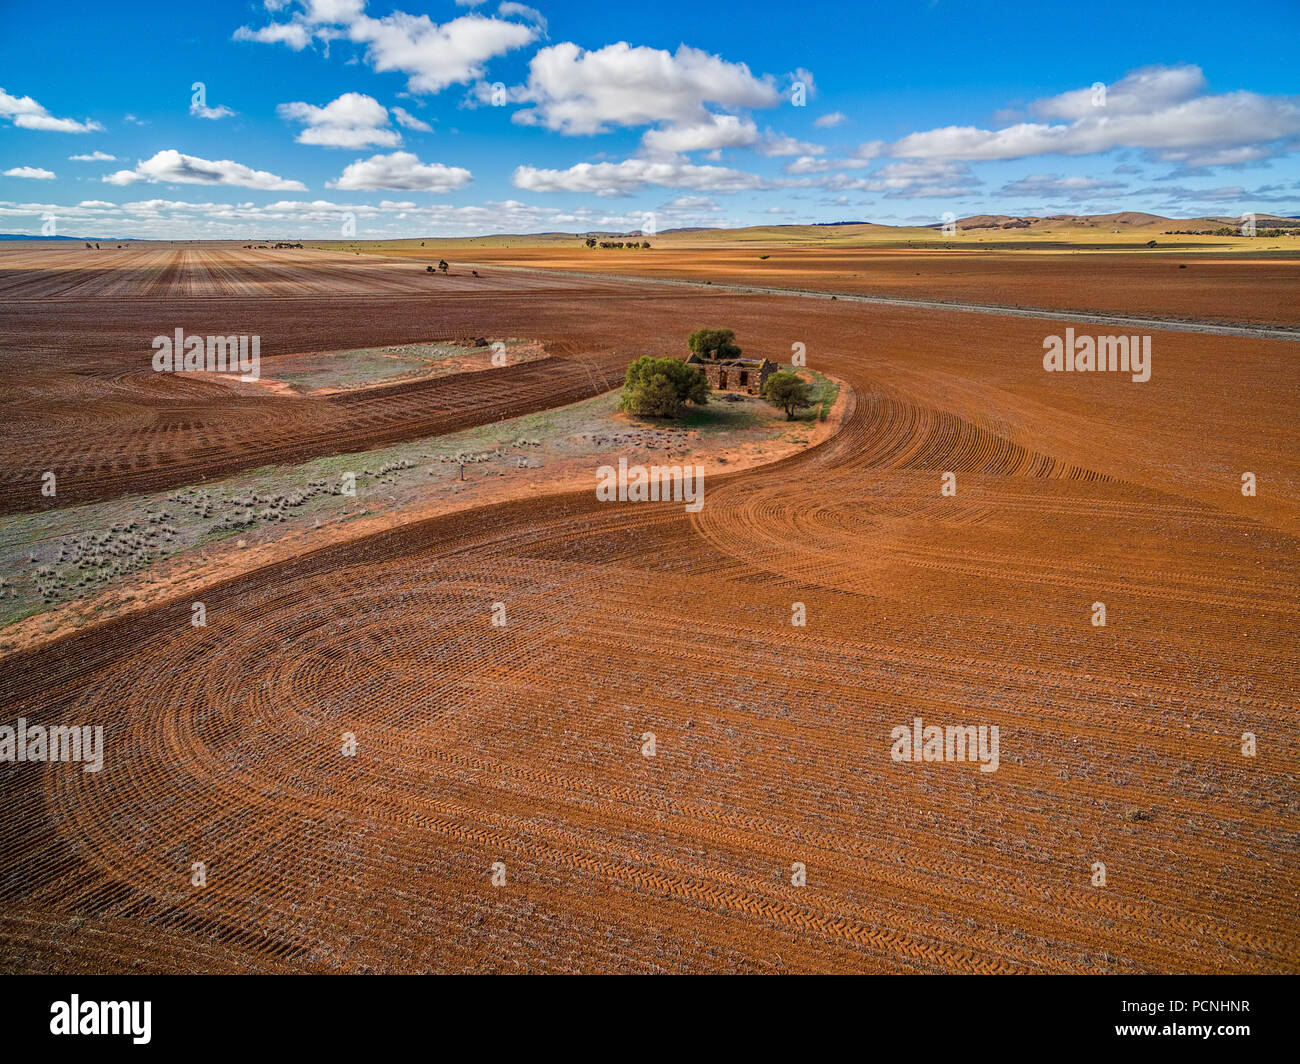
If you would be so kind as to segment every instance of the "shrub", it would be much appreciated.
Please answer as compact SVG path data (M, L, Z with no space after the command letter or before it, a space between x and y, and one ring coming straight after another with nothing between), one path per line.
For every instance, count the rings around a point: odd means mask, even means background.
M779 371L768 378L763 387L763 396L771 405L785 410L788 420L793 420L795 412L813 405L811 385L791 371Z
M709 388L707 378L702 370L675 359L644 356L628 366L619 409L638 416L665 417L675 418L681 416L687 403L702 405L708 401Z
M689 349L702 357L737 358L742 354L741 348L734 343L734 330L719 328L703 328L692 333L688 341Z

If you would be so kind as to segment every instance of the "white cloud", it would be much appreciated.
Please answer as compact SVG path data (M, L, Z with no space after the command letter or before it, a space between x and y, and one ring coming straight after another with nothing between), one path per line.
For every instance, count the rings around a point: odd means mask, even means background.
M884 165L868 177L867 190L881 192L890 197L913 198L934 196L957 197L971 194L974 186L982 182L972 176L966 165L947 162L905 160Z
M466 84L482 78L486 61L535 41L545 24L539 13L521 4L503 4L501 14L521 16L526 22L512 21L508 18L466 14L439 25L426 16L397 11L376 20L364 14L365 0L305 0L288 22L274 23L256 30L243 25L235 31L234 39L283 44L300 51L314 39L326 42L344 38L365 47L366 60L378 72L396 71L408 75L408 89L414 93L436 93L453 84Z
M536 9L513 0L506 0L497 7L497 13L503 17L516 16L536 25L543 35L547 34L548 24L546 18Z
M816 97L818 91L815 83L815 79L812 72L804 68L796 68L789 76L791 80L791 89L796 84L802 84L805 88L807 98L811 99Z
M821 159L811 155L803 155L787 164L782 168L785 173L796 175L822 173L836 168L836 160Z
M86 161L90 162L101 161L116 161L116 156L102 152L98 150L88 154L81 154L69 156L69 161Z
M488 60L530 43L538 37L538 30L530 25L470 14L441 25L435 24L428 17L396 12L381 19L360 17L348 26L350 40L367 44L367 59L377 72L399 71L408 75L408 87L412 93L436 93L453 84L465 84L483 78Z
M396 106L391 109L392 115L399 125L407 129L423 132L432 132L432 127L400 106Z
M1164 150L1159 153L1159 160L1166 162L1181 163L1180 171L1184 171L1206 167L1237 167L1266 160L1279 153L1275 147L1265 144L1256 144L1225 148L1210 148L1199 150ZM1294 139L1281 146L1286 150L1295 150L1297 145Z
M295 139L299 144L355 149L368 146L393 147L401 143L401 135L388 125L388 112L376 99L364 94L349 91L322 107L302 102L281 103L277 109L283 119L305 123L305 127Z
M139 162L133 170L121 170L103 177L104 182L116 185L125 185L137 182L236 186L267 190L301 190L307 187L300 182L285 179L268 172L255 170L230 160L211 161L181 153L173 149L159 151L150 159Z
M706 103L729 109L775 106L781 99L771 77L756 78L744 63L734 63L682 44L675 53L621 42L590 52L569 41L540 50L533 56L523 98L535 106L515 113L515 121L574 135L601 133L613 126L630 126L663 122L688 128L709 124L713 117Z
M1220 206L1225 203L1234 203L1246 206L1263 202L1280 203L1294 203L1296 192L1281 185L1266 185L1249 190L1239 186L1225 187L1210 189L1196 189L1179 186L1157 186L1140 190L1136 195L1164 197L1167 202L1183 204L1189 202L1204 204L1213 203Z
M802 155L783 167L783 171L791 175L821 173L834 170L860 169L866 167L875 159L884 153L886 146L881 140L862 143L849 156L837 159L818 158L812 155Z
M1112 85L1106 87L1103 110L1110 115L1126 115L1145 114L1181 103L1198 95L1205 89L1206 82L1201 69L1195 66L1162 67L1152 66L1131 72ZM1071 121L1096 116L1098 109L1098 96L1092 88L1074 90L1037 101L1029 106L1032 112L1046 118L1055 118Z
M81 122L71 119L53 117L42 105L30 97L15 97L0 89L0 117L9 118L16 127L35 130L75 133L83 133L102 130L102 126L96 122L88 120Z
M535 192L577 191L604 197L633 192L648 185L709 191L729 192L770 187L768 182L756 175L724 167L695 165L681 160L653 160L635 158L616 163L580 163L563 170L539 169L529 166L518 166L512 178L516 187Z
M704 210L715 211L720 209L720 205L711 197L695 196L680 196L662 205L661 210L692 211L700 211Z
M383 189L442 192L458 189L471 181L472 175L468 169L446 166L439 163L424 164L412 153L397 152L387 155L377 154L366 160L359 160L347 166L337 181L328 183L327 187L343 190L368 190Z
M752 121L731 115L719 114L710 114L705 121L693 124L671 125L665 128L648 130L642 137L642 146L649 152L660 154L674 154L699 150L714 150L727 147L741 147L753 144L758 138L757 129Z
M295 51L301 51L310 43L312 35L308 26L301 22L293 22L285 24L272 24L255 30L245 26L238 27L233 36L234 40L253 41L263 43L283 43Z
M815 182L819 187L832 191L853 190L879 192L890 198L920 198L935 197L956 198L970 195L981 181L973 176L966 164L931 160L901 160L884 165L868 176L854 178L844 174L834 174Z
M1001 195L1038 197L1042 198L1063 197L1070 199L1088 198L1093 193L1114 191L1125 187L1122 182L1106 181L1081 176L1063 177L1052 174L1029 175L1005 185L1000 190Z
M55 173L43 168L27 166L22 166L9 169L3 172L3 176L9 177L44 180L50 180L56 177Z
M1021 123L996 130L952 126L911 134L892 145L891 154L906 158L1000 160L1052 153L1079 155L1103 152L1118 148L1143 148L1158 158L1191 166L1223 165L1225 161L1252 161L1300 148L1300 100L1294 97L1264 96L1244 91L1215 95L1193 96L1205 83L1198 67L1145 68L1121 79L1104 96L1104 106L1093 106L1091 90L1076 90L1035 104L1037 112L1071 119L1067 124Z
M235 115L235 111L223 105L215 107L209 107L194 100L190 105L189 113L194 116L206 119L215 120Z
M841 112L836 111L818 117L813 123L815 128L833 128L847 121L847 116Z
M311 21L319 23L345 23L353 20L363 12L366 6L366 0L299 0L307 12ZM281 3L281 8L287 4Z
M875 140L860 144L852 153L851 158L854 162L866 162L882 156L886 153L888 146L884 141Z
M813 156L823 154L826 150L824 146L812 143L800 141L786 135L773 132L769 130L765 135L762 143L759 148L760 152L768 157L793 156Z

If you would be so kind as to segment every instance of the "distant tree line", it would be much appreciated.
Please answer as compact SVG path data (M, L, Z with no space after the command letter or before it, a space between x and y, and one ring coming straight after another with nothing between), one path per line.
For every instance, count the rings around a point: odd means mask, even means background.
M1243 233L1240 226L1225 226L1209 230L1187 230L1165 231L1165 235L1188 235L1243 236L1248 234ZM1257 229L1255 236L1259 238L1275 238L1287 235L1297 235L1297 230L1293 229L1273 228L1271 229Z
M634 241L629 242L617 241L599 241L594 237L588 237L585 241L585 246L589 248L594 248L598 247L604 249L614 248L651 249L651 244L647 241L638 242Z

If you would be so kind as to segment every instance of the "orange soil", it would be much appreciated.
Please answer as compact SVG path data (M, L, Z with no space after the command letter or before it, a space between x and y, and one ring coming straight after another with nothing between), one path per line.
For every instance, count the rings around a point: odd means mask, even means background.
M664 278L1051 309L1067 309L1212 321L1300 325L1300 260L1257 255L1244 259L1177 249L1082 254L1070 252L966 250L956 241L954 251L894 249L835 249L762 246L727 249L667 248L646 250L527 248L470 248L442 251L467 263L509 265ZM384 256L423 258L440 255L434 249L385 251Z
M139 301L67 296L55 314L12 302L0 308L0 346L26 389L4 400L26 434L90 412L119 429L180 401L120 384L153 324L248 322L306 348L366 346L468 334L538 336L565 360L613 373L636 354L675 352L693 326L729 324L749 352L779 357L804 341L812 367L844 378L855 395L843 427L822 446L724 480L696 516L675 505L602 505L587 491L474 508L316 550L204 590L209 626L192 629L185 598L3 660L3 720L106 725L106 768L0 764L0 969L7 971L1214 971L1300 972L1300 862L1296 857L1295 613L1300 603L1300 457L1294 351L1287 341L1156 332L1151 382L1041 370L1044 321L517 275L437 299L382 289L395 265L372 260L352 280L373 294L277 299L293 278L266 275L264 295ZM919 716L929 723L999 725L1002 767L891 761L890 730ZM299 257L304 284L332 285L330 258ZM1262 270L1254 282L1280 306L1290 282ZM95 462L85 438L69 432L64 460ZM1160 313L1138 287L1116 309ZM110 274L83 279L98 291L137 282ZM1259 497L1239 493L1243 470L1258 473ZM207 888L189 886L191 862L206 862ZM1107 627L1088 623L1095 600L1107 604ZM1258 736L1258 757L1240 755L1244 731ZM956 472L957 497L940 495L943 472ZM343 732L357 735L357 756L340 756ZM1106 863L1107 886L1089 885L1095 861ZM192 396L191 423L217 400ZM807 886L791 885L793 863L807 865ZM794 602L806 606L807 627L790 625Z

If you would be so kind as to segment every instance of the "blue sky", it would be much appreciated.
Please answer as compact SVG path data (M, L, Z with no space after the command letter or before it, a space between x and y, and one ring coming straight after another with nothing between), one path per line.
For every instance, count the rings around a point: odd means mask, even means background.
M0 232L171 238L339 237L351 226L357 238L857 220L912 224L979 213L1046 214L1144 210L1174 216L1300 213L1300 103L1296 83L1300 6L1292 0L1232 4L895 0L889 3L668 2L655 4L325 0L107 6L101 3L6 4L0 12Z

